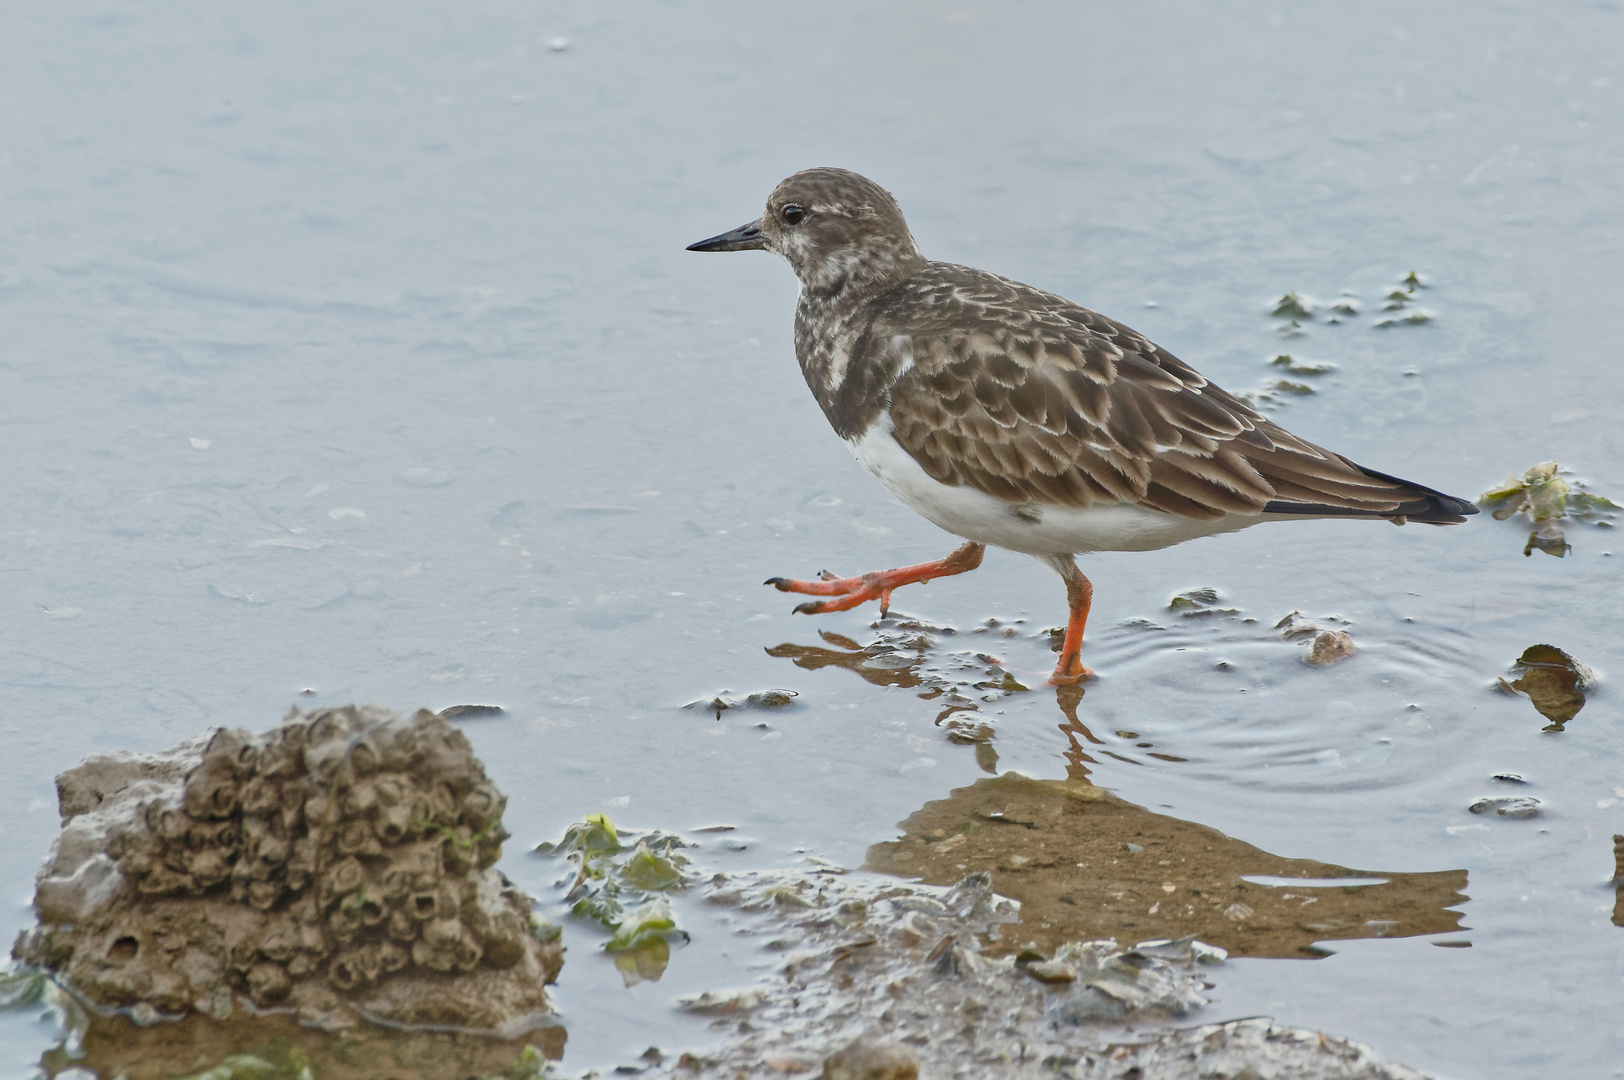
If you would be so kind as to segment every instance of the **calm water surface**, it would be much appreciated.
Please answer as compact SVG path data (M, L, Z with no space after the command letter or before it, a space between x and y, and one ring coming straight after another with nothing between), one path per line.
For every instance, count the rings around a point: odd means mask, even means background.
M57 830L52 775L96 750L164 748L213 724L266 728L294 703L501 704L508 713L465 728L510 800L508 874L548 898L557 868L523 852L589 811L674 830L732 823L743 851L701 850L707 866L786 866L810 855L854 867L911 812L985 775L971 747L949 743L921 689L795 663L829 631L862 646L879 639L872 610L806 619L764 577L879 568L945 554L956 542L890 500L827 430L792 360L793 276L770 255L689 255L683 245L753 218L776 180L811 164L853 167L895 191L925 252L1027 280L1122 318L1237 392L1277 381L1276 354L1338 365L1275 406L1279 421L1366 464L1469 496L1552 457L1615 497L1624 491L1618 342L1624 337L1624 14L1617 3L1151 3L1121 11L1064 4L653 4L606 16L595 5L404 2L225 10L214 4L67 0L11 12L0 48L0 235L0 868L7 935L29 924L32 874ZM1624 831L1624 733L1609 676L1622 670L1614 532L1579 525L1567 559L1521 555L1526 529L1482 518L1451 530L1332 522L1274 526L1154 553L1090 557L1098 599L1085 660L1103 672L1078 707L1093 781L1159 813L1202 823L1273 854L1395 873L1468 872L1460 932L1331 943L1323 960L1248 959L1221 968L1209 1019L1261 1014L1371 1043L1385 1056L1448 1077L1623 1076L1624 928L1612 924L1612 834ZM676 994L753 977L698 911L663 980L624 990L587 929L572 927L560 999L574 1068L704 1044L707 1031L669 1008ZM943 672L980 650L1035 687L1053 660L1040 630L1063 621L1064 590L1033 560L992 551L978 573L898 593L899 610L947 628L923 662ZM993 730L998 769L1060 778L1072 745L1053 692L966 694ZM1555 643L1601 672L1600 690L1562 733L1492 683L1535 642ZM1344 619L1362 652L1339 667L1314 671L1271 628L1291 611ZM1360 310L1284 337L1270 304L1287 290ZM31 1017L0 1019L0 1067L25 1076L49 1037ZM780 713L683 711L689 700L780 687L800 695ZM1466 810L1519 772L1543 817L1487 820ZM1386 291L1414 270L1430 323L1376 328ZM1174 593L1207 585L1233 613L1187 618L1167 609Z

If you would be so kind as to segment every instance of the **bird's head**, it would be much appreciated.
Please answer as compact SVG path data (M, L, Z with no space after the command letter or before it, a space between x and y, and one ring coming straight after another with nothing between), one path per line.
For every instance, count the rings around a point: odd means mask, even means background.
M688 251L770 250L780 254L790 263L807 292L819 296L869 292L908 277L924 262L895 200L886 190L859 174L838 168L813 168L796 173L781 182L770 195L762 218L735 229L689 246Z

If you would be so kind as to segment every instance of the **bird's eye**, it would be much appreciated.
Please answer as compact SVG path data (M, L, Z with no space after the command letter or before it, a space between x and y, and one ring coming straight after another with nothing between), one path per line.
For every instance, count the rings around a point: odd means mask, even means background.
M806 211L799 204L786 204L781 211L781 216L784 222L791 226L797 225L805 218Z

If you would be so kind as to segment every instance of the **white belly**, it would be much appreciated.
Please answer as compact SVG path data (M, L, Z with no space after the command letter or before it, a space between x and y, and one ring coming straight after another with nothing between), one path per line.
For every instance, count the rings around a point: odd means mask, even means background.
M1084 509L1014 504L967 486L949 486L936 481L894 440L887 424L882 421L848 444L857 460L908 507L947 531L976 542L1039 556L1090 552L1154 550L1203 536L1238 530L1263 521L1288 519L1285 515L1230 515L1214 520L1198 520L1127 504L1100 505Z

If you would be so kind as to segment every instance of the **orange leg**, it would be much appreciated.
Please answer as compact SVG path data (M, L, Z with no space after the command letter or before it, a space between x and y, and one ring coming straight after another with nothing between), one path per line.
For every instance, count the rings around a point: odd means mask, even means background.
M1049 679L1052 685L1069 685L1091 678L1095 673L1080 662L1079 656L1083 635L1093 596L1093 587L1089 579L1078 570L1074 560L1068 557L1062 563L1058 560L1052 563L1061 573L1066 583L1070 613L1066 632L1055 671Z
M780 591L839 598L830 600L805 602L795 607L794 612L814 614L848 610L874 598L880 600L882 617L889 611L891 592L899 586L967 572L980 566L986 545L969 542L944 558L910 566L870 573L855 577L839 578L825 570L818 581L803 581L777 577L768 579L764 584L774 585Z

